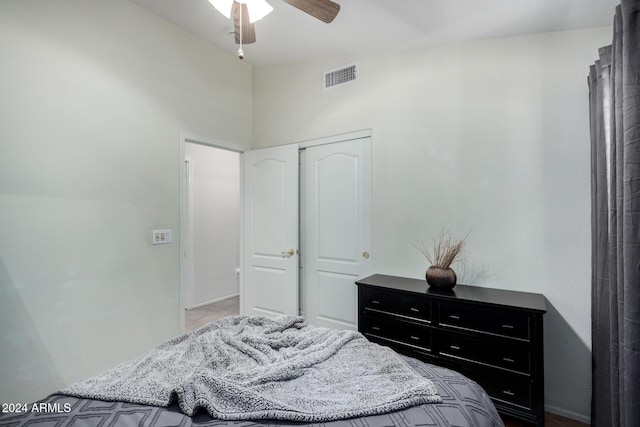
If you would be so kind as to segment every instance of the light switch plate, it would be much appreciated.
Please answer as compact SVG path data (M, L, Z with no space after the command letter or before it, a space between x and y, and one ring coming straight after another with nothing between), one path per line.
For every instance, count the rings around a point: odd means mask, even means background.
M172 243L172 229L164 229L162 230L152 230L152 245L167 244Z

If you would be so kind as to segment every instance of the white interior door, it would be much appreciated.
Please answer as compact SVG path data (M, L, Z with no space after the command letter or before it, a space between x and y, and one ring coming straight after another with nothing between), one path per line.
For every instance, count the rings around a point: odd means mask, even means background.
M371 249L371 146L370 137L349 141L306 148L304 169L305 197L304 213L305 217L304 277L306 318L314 325L339 329L357 329L357 289L353 281L369 273L372 264Z
M299 195L298 174L298 145L288 145L245 152L243 156L243 182L244 188L243 219L244 233L243 248L244 258L241 298L241 309L243 314L273 316L284 314L298 315L298 199Z

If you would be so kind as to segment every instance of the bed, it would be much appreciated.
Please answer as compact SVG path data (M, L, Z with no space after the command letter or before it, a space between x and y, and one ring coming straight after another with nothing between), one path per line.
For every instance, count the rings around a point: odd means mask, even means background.
M235 316L167 342L137 359L120 365L98 376L77 382L39 402L0 415L0 426L213 426L324 425L328 427L499 426L503 424L487 394L479 385L454 371L400 355L387 348L370 343L359 334L345 331L336 333L307 325L302 318L289 317L283 324L266 319ZM289 351L294 329L299 329L306 334L295 342L296 353L286 357L286 368L282 369L280 354ZM263 332L248 337L237 332L239 325L246 329L247 323L253 328L268 328L268 337L279 337L266 343ZM213 388L207 373L213 369L218 369ZM206 354L206 361L198 359L200 353ZM213 332L217 340L209 339ZM230 354L234 364L228 364ZM226 358L216 359L222 353ZM377 371L369 377L368 372Z

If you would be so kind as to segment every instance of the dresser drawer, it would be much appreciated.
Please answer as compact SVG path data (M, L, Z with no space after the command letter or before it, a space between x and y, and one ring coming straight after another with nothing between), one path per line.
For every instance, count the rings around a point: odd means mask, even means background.
M390 342L409 346L422 349L430 352L432 348L432 332L430 328L425 326L408 322L371 315L367 315L363 319L361 332L366 336L370 336Z
M364 293L364 309L369 310L382 312L410 318L421 321L431 322L431 301L422 296L413 294L407 294L377 289L367 288Z
M532 408L532 388L530 383L509 378L496 379L488 376L480 376L473 379L485 389L487 393L493 400L517 406L529 410Z
M459 304L455 305L442 302L439 306L439 325L447 327L459 328L513 338L529 341L531 339L530 332L530 317L525 313L516 311L506 310L487 309Z
M531 355L529 350L513 344L500 342L488 342L486 340L450 333L441 333L439 336L439 355L446 358L459 359L482 365L490 366L526 375L531 375Z

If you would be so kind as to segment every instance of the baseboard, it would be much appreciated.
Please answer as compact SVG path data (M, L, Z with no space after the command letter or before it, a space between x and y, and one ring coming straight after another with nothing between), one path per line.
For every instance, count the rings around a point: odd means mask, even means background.
M560 408L548 405L545 405L545 411L550 413L575 420L589 425L591 424L591 420L590 416L585 416L587 415L577 413Z
M233 294L213 299L212 300L197 304L191 307L186 308L187 310L190 309L194 309L225 300L239 296L239 293L235 293Z

